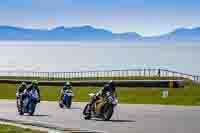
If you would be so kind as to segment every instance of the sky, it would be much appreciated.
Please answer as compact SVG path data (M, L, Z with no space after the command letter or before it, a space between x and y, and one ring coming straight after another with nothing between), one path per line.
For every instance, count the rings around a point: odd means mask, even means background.
M126 32L136 32L144 36L151 36L163 34L171 31L177 28L185 27L186 28L200 27L200 19L199 10L200 0L0 0L0 25L6 25L24 27L26 28L47 29L53 28L59 26L71 27L76 26L90 25L99 28L104 28L112 31L117 33Z

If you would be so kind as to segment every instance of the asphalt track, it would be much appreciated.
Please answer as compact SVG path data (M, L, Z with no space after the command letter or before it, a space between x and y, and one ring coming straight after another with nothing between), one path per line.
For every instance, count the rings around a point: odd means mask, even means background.
M41 102L38 106L36 110L35 116L19 116L17 112L16 107L15 101L5 100L0 100L0 119L5 120L20 121L32 123L38 123L42 125L47 125L51 127L64 128L71 130L89 130L93 132L95 131L99 132L116 133L190 133L188 132L196 133L200 133L200 107L194 107L174 106L152 105L130 105L126 104L120 105L116 108L115 113L111 120L106 122L99 120L84 120L81 113L85 103L73 103L72 108L70 109L60 109L57 102Z

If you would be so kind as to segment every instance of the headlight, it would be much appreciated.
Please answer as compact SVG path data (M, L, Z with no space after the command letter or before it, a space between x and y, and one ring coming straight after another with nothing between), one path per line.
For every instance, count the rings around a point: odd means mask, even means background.
M110 92L106 92L106 95L109 96L110 96Z

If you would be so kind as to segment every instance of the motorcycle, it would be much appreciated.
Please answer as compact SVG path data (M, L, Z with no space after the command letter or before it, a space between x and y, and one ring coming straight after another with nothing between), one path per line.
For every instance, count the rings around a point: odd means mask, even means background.
M84 119L88 120L92 118L99 118L105 121L111 120L110 119L112 116L114 112L114 108L117 106L118 102L117 98L109 93L108 91L105 98L101 98L98 100L96 102L91 108L91 110L89 113L90 107L90 106L88 103L85 107L83 111ZM92 98L96 95L92 93L91 93L88 95Z
M72 91L73 90L65 90L63 96L62 100L59 102L60 109L61 108L65 108L63 107L70 108L72 103L72 99L74 95Z
M26 92L20 95L20 98L17 98L17 106L19 114L20 115L24 115L24 113L26 113L30 115L31 117L34 114L36 106L37 105L39 96L36 90L31 90L30 92Z

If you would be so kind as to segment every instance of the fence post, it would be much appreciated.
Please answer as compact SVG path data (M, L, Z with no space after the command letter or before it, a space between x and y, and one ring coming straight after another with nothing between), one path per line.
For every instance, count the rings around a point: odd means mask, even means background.
M158 77L161 77L161 72L159 68L158 71Z
M74 79L73 78L73 72L70 72L70 80Z
M147 70L149 71L149 77L151 77L151 69Z
M45 77L43 77L45 81L46 79L46 72L43 72L43 76Z
M175 73L173 72L172 71L172 76L175 77Z
M30 79L34 79L35 74L34 73L33 71L32 74L32 78ZM17 74L16 73L16 75L17 75Z
M82 72L79 72L80 78L78 79L82 80Z
M54 72L52 72L52 80L54 80Z
M129 79L129 70L126 70L126 78Z
M138 69L139 71L139 77L143 76L142 75L142 69Z
M121 77L121 71L119 69L118 74L118 78L116 79L120 79Z
M36 72L32 73L34 74L33 78L34 77L33 79L37 78L36 77Z
M66 72L66 76L65 80L68 80L69 78L69 72Z
M79 80L80 80L80 76L79 72L76 72L76 79Z
M125 69L123 72L123 77L125 80L127 76L125 75L127 75Z
M43 79L46 80L46 72L43 72Z
M56 80L56 72L53 72L53 80Z
M69 76L68 80L71 80L72 76L72 72L69 72Z
M66 80L66 72L62 72L64 73L63 80Z
M37 79L41 78L40 77L40 72L37 72L37 76L38 74Z
M49 80L49 72L46 72L46 80Z

